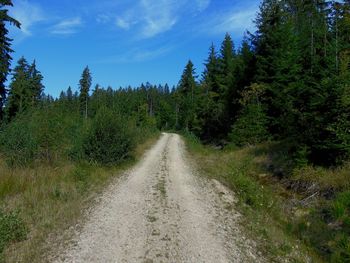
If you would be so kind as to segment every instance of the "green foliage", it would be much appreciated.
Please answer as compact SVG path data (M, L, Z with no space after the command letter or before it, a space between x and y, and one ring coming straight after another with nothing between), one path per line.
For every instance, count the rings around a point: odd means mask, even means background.
M38 149L38 142L33 133L33 128L30 124L28 120L28 114L23 116L19 117L6 126L4 126L0 132L0 146L3 153L4 151L6 159L9 165L26 165L30 163L35 157L37 153Z
M196 115L198 103L198 86L195 79L196 78L194 66L192 62L188 61L181 78L179 83L177 92L176 97L177 103L178 119L177 124L179 129L183 129L189 131L193 131L199 128L196 124Z
M131 128L131 124L126 120L120 116L105 108L101 108L98 112L94 119L87 135L83 142L83 150L86 157L89 161L105 164L114 164L119 162L130 156L131 152L134 147L134 140Z
M3 126L0 133L0 147L10 165L28 165L37 159L52 162L64 156L81 142L81 138L84 126L78 115L62 112L60 107L52 105L20 114L8 124Z
M7 7L13 5L11 0L2 0L0 7L0 55L1 53L0 60L0 120L4 119L3 118L3 107L5 103L6 95L6 91L5 84L10 67L10 64L12 59L10 54L12 53L11 44L11 40L8 36L9 31L6 26L6 23L10 23L20 29L20 22L8 15L8 11Z
M335 219L340 220L346 220L346 217L349 217L350 220L350 191L348 191L340 193L334 201L332 205L332 215Z
M9 92L8 99L6 107L7 119L10 120L14 118L17 114L25 111L38 104L41 97L44 86L41 84L43 77L40 72L36 69L36 65L35 60L30 66L24 57L18 60L18 65L15 67Z
M267 126L267 118L262 106L257 104L250 104L244 109L241 115L232 127L232 130L229 136L230 140L237 145L241 146L246 145L254 145L261 142L265 141L268 137Z
M268 119L265 112L264 107L260 102L261 98L267 88L263 85L253 84L249 87L245 88L241 95L242 97L240 103L243 108L236 122L233 124L231 132L229 135L230 141L239 146L249 145L253 145L264 141L268 139Z
M2 259L2 254L6 246L12 242L16 242L21 241L25 239L27 235L27 229L23 222L20 218L18 214L19 213L9 212L11 213L6 213L1 210L0 211L0 262L2 262L3 258Z
M326 260L328 262L340 263L341 262L347 262L350 258L350 192L346 191L341 193L333 200L331 200L322 204L309 214L294 221L291 228L292 233L296 234L298 237L306 243L317 249L318 253L322 255Z
M79 82L80 92L80 98L79 96L80 102L80 109L83 115L87 120L88 114L88 105L89 93L91 86L92 79L90 71L88 67L88 65L84 70L82 74L82 76Z
M305 167L308 163L308 162L310 151L308 147L304 145L301 145L295 153L293 157L293 159L295 166L300 168L301 167Z

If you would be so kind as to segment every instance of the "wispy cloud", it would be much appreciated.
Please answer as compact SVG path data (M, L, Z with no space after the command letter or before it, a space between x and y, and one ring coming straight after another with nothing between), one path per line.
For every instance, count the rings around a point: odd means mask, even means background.
M221 14L212 18L206 23L201 26L201 31L206 33L215 34L221 34L227 32L242 35L246 30L253 31L255 26L253 21L255 17L257 12L256 8L252 9L241 11L234 10L225 14Z
M116 19L116 23L117 27L121 28L122 29L126 30L130 29L131 25L131 22L124 18L119 17L117 18Z
M52 34L61 35L71 35L77 33L78 29L83 25L82 19L79 17L75 17L73 18L65 19L55 25L51 28L51 32Z
M163 46L165 47L161 47L153 49L142 49L136 48L129 51L120 55L114 56L110 56L107 58L97 61L97 63L102 64L109 64L130 63L137 63L149 61L161 57L165 55L173 50L173 46Z
M197 7L199 12L201 12L208 8L208 7L210 4L211 0L196 0Z
M148 50L138 51L133 54L133 60L136 62L141 62L154 59L162 56L166 54L172 50L172 47L164 47L154 50Z
M184 16L190 12L196 12L194 13L203 12L210 4L212 0L160 0L156 1L152 0L138 0L137 2L127 7L125 12L120 15L114 17L115 24L119 29L126 30L134 30L139 38L146 39L155 37L173 29L181 20ZM111 16L102 15L98 15L97 21L101 22L110 21Z
M45 18L44 13L42 9L39 5L32 3L30 3L26 0L18 0L13 4L15 4L13 8L9 11L11 16L12 16L16 19L21 23L21 32L26 36L31 36L32 34L32 28L35 24L44 20L45 20Z
M144 21L145 23L142 29L142 33L143 37L148 38L153 37L159 34L170 30L176 24L177 20L177 12L180 5L182 1L166 0L161 0L157 1L149 0L141 0L142 9L144 10Z

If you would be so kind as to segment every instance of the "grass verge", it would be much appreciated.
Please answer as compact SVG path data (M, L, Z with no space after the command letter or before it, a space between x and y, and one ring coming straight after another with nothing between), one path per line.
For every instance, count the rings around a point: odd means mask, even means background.
M266 166L270 157L263 152L259 152L256 148L230 149L218 150L208 146L204 146L197 140L190 136L186 136L187 148L196 163L200 163L199 168L202 174L208 177L219 181L234 191L239 200L236 208L243 214L242 221L242 225L246 230L247 233L252 239L257 241L258 248L265 256L269 262L322 262L322 260L313 249L303 241L296 238L293 232L293 221L290 219L297 217L296 214L303 215L303 208L295 206L293 202L299 199L298 195L289 191L275 179L271 180L273 176L268 170Z
M138 145L133 155L135 157L126 161L117 166L106 167L83 162L78 163L62 161L53 165L38 163L28 168L9 168L0 157L0 262L47 262L48 247L46 243L49 239L54 239L65 229L76 224L93 197L105 187L111 179L122 174L127 169L136 163L148 147L154 144L159 134Z

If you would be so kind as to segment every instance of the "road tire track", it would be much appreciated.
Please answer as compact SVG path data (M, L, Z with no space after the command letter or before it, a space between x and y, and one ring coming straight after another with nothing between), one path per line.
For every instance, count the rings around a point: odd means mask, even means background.
M100 198L100 202L90 209L89 217L66 249L55 258L54 262L140 262L144 263L161 262L260 262L264 261L255 248L254 242L244 237L239 225L239 213L226 207L234 207L235 198L232 193L216 181L209 181L198 176L188 160L183 142L179 135L164 133L158 141L144 156L142 160L121 179L110 185Z

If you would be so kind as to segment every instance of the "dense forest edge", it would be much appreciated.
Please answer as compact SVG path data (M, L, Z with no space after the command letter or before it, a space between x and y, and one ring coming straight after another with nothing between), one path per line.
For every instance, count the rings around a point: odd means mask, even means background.
M204 167L205 172L236 191L248 212L256 211L262 225L272 224L266 217L271 216L285 236L298 240L321 260L335 262L346 262L350 260L350 186L349 181L350 159L350 1L319 1L263 0L255 20L256 32L246 32L241 44L236 48L230 34L226 34L220 47L210 46L204 70L199 78L192 62L188 61L177 86L142 84L138 87L117 88L96 86L92 89L92 73L88 66L83 70L79 84L79 93L69 87L57 98L44 94L43 77L34 61L29 63L23 56L11 71L11 41L8 37L8 26L21 26L19 22L8 16L7 9L13 3L9 0L0 0L0 48L1 52L0 83L0 255L10 254L14 243L30 239L37 235L35 222L46 223L38 218L40 213L28 214L36 201L42 199L54 200L48 206L59 207L52 216L57 218L71 198L78 203L82 201L76 197L87 191L99 175L109 174L137 157L136 149L159 134L161 130L183 132L187 139L190 150L197 160L206 160L213 167ZM280 244L278 251L288 251L283 256L299 249L292 245ZM220 175L213 169L222 166ZM4 85L11 75L9 87ZM27 254L32 259L39 255Z

